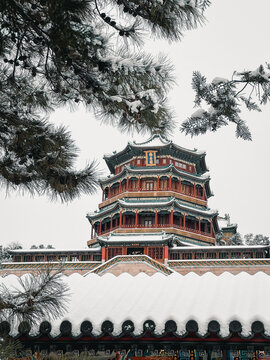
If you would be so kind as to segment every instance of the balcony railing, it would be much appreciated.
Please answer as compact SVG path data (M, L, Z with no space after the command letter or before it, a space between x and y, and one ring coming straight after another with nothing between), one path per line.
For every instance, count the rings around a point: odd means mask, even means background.
M106 234L113 230L118 229L131 229L131 228L135 229L139 229L146 228L144 229L165 228L174 228L189 232L195 233L201 235L209 237L214 237L214 236L213 232L211 235L211 231L207 232L197 229L186 226L185 228L184 226L177 224L168 224L170 223L160 224L161 223L155 224L151 224L122 224L121 226L117 225L110 228L109 225L106 229L102 229L100 232L99 230L96 232L94 231L92 238L94 238L98 235L101 235Z
M192 191L183 190L178 188L170 187L172 188L166 187L159 188L155 187L153 188L127 188L129 189L125 188L115 190L111 190L111 191L110 195L103 196L103 201L106 201L111 199L118 195L128 192L159 192L170 191L187 196L202 200L206 200L206 199L203 193L202 195L196 193L196 194L191 190Z

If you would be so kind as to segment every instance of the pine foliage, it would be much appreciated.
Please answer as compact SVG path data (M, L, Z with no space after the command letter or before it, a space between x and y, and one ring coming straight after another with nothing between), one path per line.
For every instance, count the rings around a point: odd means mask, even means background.
M50 269L41 272L37 275L27 274L27 276L21 277L18 281L18 287L10 289L3 285L1 285L0 298L0 320L3 321L24 321L32 323L42 318L50 318L55 319L64 313L66 309L66 304L68 292L68 287L62 282L62 275L60 271L52 271Z
M245 243L247 245L270 245L270 242L269 237L265 236L261 234L257 234L255 235L251 233L244 235Z
M76 148L67 131L63 127L57 128L48 123L45 114L62 105L70 105L83 104L101 119L125 130L170 132L173 127L173 118L166 99L167 91L173 82L172 69L166 58L153 59L152 55L131 51L127 44L140 44L142 32L149 31L156 36L172 40L179 40L184 30L195 28L203 19L202 13L210 1L183 0L179 1L169 0L164 1L128 0L0 0L0 177L2 183L10 188L26 190L38 194L46 193L53 198L59 197L64 201L72 200L80 194L93 192L97 185L97 173L93 162L81 171L74 170L74 161L77 155Z
M229 238L228 246L229 245L243 245L243 240L241 234L237 232L238 233L236 233Z
M13 326L18 327L18 325L23 326L32 325L41 319L55 319L63 314L66 310L66 306L68 294L68 288L64 283L62 279L61 269L53 272L49 268L46 270L34 275L28 274L19 279L17 287L8 287L2 284L0 287L0 321L1 325L0 330L0 359L8 359L13 355L14 351L20 349L20 345L18 341L14 341L10 338L4 325L6 321Z
M236 136L245 140L251 140L252 138L250 131L246 123L240 116L241 106L245 106L249 110L261 111L260 106L266 104L270 98L270 63L265 66L260 65L255 71L234 72L231 80L220 78L215 78L211 83L207 83L207 79L199 72L193 72L192 85L195 92L195 106L200 107L203 101L208 106L207 110L200 108L185 121L183 123L181 127L181 131L192 136L204 134L208 131L215 131L222 127L234 122L236 129Z

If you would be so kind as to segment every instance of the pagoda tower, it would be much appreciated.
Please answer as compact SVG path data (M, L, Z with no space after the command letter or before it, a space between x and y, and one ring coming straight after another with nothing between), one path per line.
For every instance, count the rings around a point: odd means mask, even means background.
M124 150L104 157L111 174L107 178L99 180L102 190L102 201L99 205L99 210L86 215L92 227L91 238L88 242L90 248L101 247L102 255L102 263L118 255L147 255L153 259L166 264L171 257L169 252L176 246L207 246L216 244L215 235L219 230L217 220L218 212L208 209L207 200L212 195L209 183L211 178L206 174L208 170L205 161L205 152L185 149L173 143L160 135L155 134L148 141L140 143L128 143Z

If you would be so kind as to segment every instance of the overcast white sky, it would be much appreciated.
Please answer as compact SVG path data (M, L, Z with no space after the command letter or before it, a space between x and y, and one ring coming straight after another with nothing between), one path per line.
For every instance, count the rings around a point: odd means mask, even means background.
M270 0L213 0L213 5L206 11L207 23L202 27L185 34L181 42L170 44L164 41L147 41L147 51L167 53L174 65L177 84L169 94L170 102L176 113L177 126L172 139L178 145L193 149L194 147L207 152L206 160L211 176L211 188L215 195L209 201L209 207L219 210L219 214L230 213L232 222L237 223L242 234L253 232L270 236L269 224L270 220L269 212L270 190L269 181L270 173L269 166L270 148L269 144L270 124L270 105L265 106L262 113L243 111L242 118L247 120L253 136L253 142L246 142L235 138L233 125L216 133L194 138L186 137L178 130L180 122L194 112L193 105L194 95L190 85L193 70L200 70L210 80L217 76L230 78L234 70L253 70L270 59L269 43L270 25L269 19L270 7ZM18 240L26 249L33 244L51 244L58 248L84 248L90 236L90 226L85 217L86 213L95 210L101 199L101 192L93 196L83 196L70 204L52 203L45 197L32 197L19 195L13 192L7 198L4 190L0 194L0 229L1 243L6 244ZM52 114L50 121L68 126L81 152L77 165L82 168L88 160L97 159L104 174L108 174L103 157L104 153L110 153L114 150L121 150L132 138L109 126L101 125L91 114L82 108L70 113L68 109L61 109ZM139 141L143 138L135 134L134 139Z

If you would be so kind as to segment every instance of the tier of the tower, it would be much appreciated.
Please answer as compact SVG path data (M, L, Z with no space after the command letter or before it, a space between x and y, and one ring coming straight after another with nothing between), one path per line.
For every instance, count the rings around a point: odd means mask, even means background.
M200 245L209 244L215 244L215 234L218 230L217 217L217 212L207 208L207 199L212 195L209 184L210 177L206 175L205 153L182 148L155 134L148 142L140 144L130 144L121 152L105 157L108 166L111 172L110 176L105 179L100 180L102 191L102 201L99 205L99 211L86 215L92 226L91 240L87 244L96 244L99 237L107 236L112 232L121 234L125 233L132 234L148 234L163 231L167 234L172 234L183 241L188 243Z

